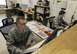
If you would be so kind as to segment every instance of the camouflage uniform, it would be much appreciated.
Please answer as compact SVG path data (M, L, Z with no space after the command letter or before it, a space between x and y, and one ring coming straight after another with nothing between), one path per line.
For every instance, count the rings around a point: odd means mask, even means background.
M14 28L12 28L6 39L7 41L7 47L10 53L11 51L11 54L15 54L19 52L16 52L17 47L18 48L22 49L25 48L25 50L28 46L28 44L31 44L29 43L34 44L35 44L35 39L34 41L33 36L29 28L26 26L23 32L20 32L18 28L17 27L16 25Z
M68 23L64 21L63 17L62 19L61 17L59 21L56 17L54 20L53 18L52 27L53 28L57 28L61 27L66 28L64 27L68 26Z

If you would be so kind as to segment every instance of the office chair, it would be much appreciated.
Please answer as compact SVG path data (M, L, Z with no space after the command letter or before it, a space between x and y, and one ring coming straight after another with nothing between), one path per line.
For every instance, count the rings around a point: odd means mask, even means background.
M5 26L0 27L0 30L6 40L6 38L11 29L15 26L16 26L16 23L12 23L12 24Z
M6 41L8 34L13 27L16 26L16 23L11 23L13 24L8 24L10 25L0 27L0 31L5 39ZM9 53L10 54L11 54L9 50L8 49Z
M3 26L6 26L12 24L14 22L13 18L6 18L2 20Z
M56 16L51 16L53 17L49 17L49 20L50 28L54 30L55 28L54 29L53 24L55 17Z
M73 23L73 25L77 24L77 20L76 19Z
M3 26L0 27L0 30L6 40L6 38L11 28L15 26L17 24L15 23L14 22L13 18L6 18L2 20Z

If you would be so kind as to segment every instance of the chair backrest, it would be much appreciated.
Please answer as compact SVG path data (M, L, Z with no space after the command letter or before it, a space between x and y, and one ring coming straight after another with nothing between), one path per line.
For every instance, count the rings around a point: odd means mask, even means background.
M6 18L2 20L3 26L6 26L11 24L15 22L14 21L13 18Z
M15 26L16 26L16 23L14 23L7 26L4 26L0 27L0 30L3 35L5 38L5 40L7 36L11 29Z
M76 19L73 23L73 25L77 24L77 20Z
M20 8L21 9L20 3L16 3L16 8Z

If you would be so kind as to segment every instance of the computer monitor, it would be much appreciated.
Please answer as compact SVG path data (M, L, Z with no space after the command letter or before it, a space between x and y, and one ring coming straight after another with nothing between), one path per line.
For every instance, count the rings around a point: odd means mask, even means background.
M43 43L40 47L41 47L50 41L54 39L57 35L57 33L58 29L55 29L52 33Z

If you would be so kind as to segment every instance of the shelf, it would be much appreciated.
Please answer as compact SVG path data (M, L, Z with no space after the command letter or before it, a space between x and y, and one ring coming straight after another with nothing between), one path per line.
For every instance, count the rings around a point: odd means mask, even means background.
M37 17L39 13L39 16L42 16L43 20L42 24L46 26L47 25L47 21L49 21L45 18L47 17L48 19L49 13L49 9L51 9L47 6L43 6L35 5L34 18L36 20L38 20ZM39 20L40 20L40 19L39 18Z

